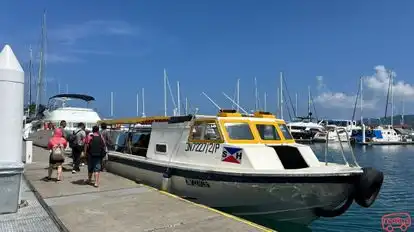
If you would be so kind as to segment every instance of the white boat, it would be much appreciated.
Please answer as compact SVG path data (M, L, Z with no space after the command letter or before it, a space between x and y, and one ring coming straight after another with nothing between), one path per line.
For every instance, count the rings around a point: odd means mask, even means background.
M60 121L65 120L67 124L65 129L69 131L76 130L81 122L85 124L86 130L92 130L93 125L97 125L97 121L102 120L96 111L88 107L90 102L96 100L91 96L80 94L59 94L49 98L48 106L46 110L42 113L43 117L39 120L34 123L39 127L41 127L37 129L44 129L45 124L51 123L54 127L59 127ZM72 107L68 105L68 101L81 100L87 103L87 107Z
M326 142L327 138L329 142L339 142L339 141L343 142L347 142L351 135L348 135L347 137L347 132L344 128L338 127L335 125L329 125L325 127L326 131L316 133L313 139L314 142Z
M297 119L291 122L287 123L287 125L292 135L295 139L313 139L316 134L320 132L325 132L325 129L321 124L313 122L308 118L300 118L298 117Z
M379 134L373 137L372 140L374 142L401 142L402 140L402 136L397 133L394 129L392 125L385 125L383 126L378 126L373 129L374 131L378 131L382 134L379 135Z
M252 221L269 220L286 221L303 224L308 224L320 217L334 217L342 214L348 209L354 200L363 207L370 207L374 202L382 185L383 173L371 168L362 168L356 162L347 162L355 165L320 162L309 146L296 143L283 120L277 119L269 113L257 112L252 116L244 116L231 110L221 110L217 116L196 115L169 117L155 117L112 120L100 121L109 125L120 124L150 124L151 128L134 128L129 132L115 131L117 139L116 151L109 151L109 161L106 166L109 171L172 193L191 200Z

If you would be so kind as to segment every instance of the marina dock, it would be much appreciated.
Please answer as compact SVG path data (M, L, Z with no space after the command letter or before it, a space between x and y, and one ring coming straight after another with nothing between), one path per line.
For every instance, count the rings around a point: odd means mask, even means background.
M48 157L48 151L38 147L34 147L32 163L26 165L24 176L27 180L28 185L32 190L40 203L61 231L135 231L246 231L273 231L264 227L224 213L191 202L172 195L107 172L101 173L101 184L99 188L83 184L87 176L86 166L81 167L81 172L72 175L70 165L71 159L67 158L64 165L63 181L59 182L42 180L47 175Z

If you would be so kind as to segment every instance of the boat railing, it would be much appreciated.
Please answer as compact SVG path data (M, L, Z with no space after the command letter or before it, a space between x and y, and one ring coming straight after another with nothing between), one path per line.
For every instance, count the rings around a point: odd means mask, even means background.
M339 141L339 143L341 151L341 155L346 165L350 167L360 167L357 161L354 153L353 148L350 142L350 138L345 128L334 128L335 132ZM349 164L348 160L345 155L344 147L342 143L341 138L339 134L339 132L343 132L344 131L346 136L346 140L347 144L350 149L350 151L352 159L352 165ZM324 149L325 162L326 167L328 164L327 156L328 156L329 135L329 133L328 132L326 135L325 150Z

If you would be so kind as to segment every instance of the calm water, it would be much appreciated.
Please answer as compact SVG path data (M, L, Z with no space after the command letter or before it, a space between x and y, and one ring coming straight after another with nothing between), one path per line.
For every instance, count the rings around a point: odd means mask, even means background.
M380 146L364 147L356 146L354 149L355 156L360 166L370 166L378 169L384 172L384 182L380 194L374 204L369 208L363 208L354 203L346 213L338 217L332 218L322 218L313 222L309 228L300 227L289 225L273 225L273 227L279 231L293 232L294 231L342 231L365 231L382 231L381 222L381 218L384 214L398 212L409 212L413 218L414 212L414 145L408 145L406 146ZM341 152L339 144L330 144L328 156L328 160L341 161ZM311 146L322 162L324 159L324 144L316 144ZM344 144L347 157L350 158L350 152L348 147ZM414 231L414 224L407 230Z

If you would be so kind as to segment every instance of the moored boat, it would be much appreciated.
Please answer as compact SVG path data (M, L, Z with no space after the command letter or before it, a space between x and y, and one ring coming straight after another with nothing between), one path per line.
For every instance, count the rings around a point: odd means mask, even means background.
M108 170L118 174L209 206L254 221L266 220L285 221L303 224L308 224L320 217L334 217L343 214L355 200L362 207L370 207L375 201L383 182L383 173L372 168L361 168L354 159L353 165L332 163L320 162L309 146L296 143L283 120L278 119L266 112L257 112L252 116L244 116L232 110L221 110L217 116L195 115L168 117L153 117L106 120L98 122L113 125L125 124L134 125L148 124L152 127L141 127L131 126L129 131L116 130L116 148L109 152Z

